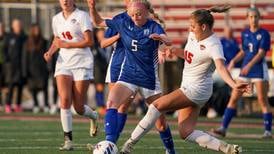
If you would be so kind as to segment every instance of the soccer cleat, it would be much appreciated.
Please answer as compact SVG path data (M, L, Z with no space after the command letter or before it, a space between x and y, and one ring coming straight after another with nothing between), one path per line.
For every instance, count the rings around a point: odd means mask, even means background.
M171 151L166 149L165 154L176 154L176 151Z
M73 150L73 145L71 140L66 140L64 144L65 145L63 145L58 149L61 151L69 151Z
M211 134L217 137L225 137L226 136L226 132L223 128L219 127L221 128L213 129L210 131L214 134Z
M87 144L87 148L89 151L93 151L94 147L95 146L89 143Z
M95 137L97 135L98 131L98 125L97 121L99 118L99 116L97 112L94 112L96 116L95 117L97 118L93 119L90 119L90 135L91 137Z
M57 105L53 105L50 107L50 111L49 111L51 115L53 115L57 113L58 111Z
M46 106L43 108L43 112L47 114L49 113L50 109L48 106Z
M242 152L242 147L241 147L238 145L227 144L227 149L225 153L226 154L238 154Z
M262 137L262 139L272 139L272 133L269 131L265 131Z
M120 152L120 154L128 154L132 152L133 148L133 146L137 143L135 142L134 142L131 138L127 140L124 144Z

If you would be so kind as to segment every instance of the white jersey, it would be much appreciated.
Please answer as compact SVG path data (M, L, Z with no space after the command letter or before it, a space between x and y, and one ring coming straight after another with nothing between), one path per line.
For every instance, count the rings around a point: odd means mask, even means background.
M66 41L67 42L78 42L84 39L84 32L88 30L92 31L92 26L91 21L89 15L85 12L78 9L74 9L76 10L66 19L64 18L63 13L64 12L61 12L54 16L52 20L52 25L54 36L58 37L62 40ZM76 69L78 68L93 69L93 56L91 52L89 47L85 47L87 48L62 48L60 49L58 58L56 64L56 70L65 68L66 69Z
M196 40L194 33L190 32L184 52L185 60L181 86L182 90L187 92L186 96L191 100L196 103L205 103L209 99L212 94L213 82L212 75L215 69L214 59L225 59L224 56L222 46L220 41L218 37L214 34L207 38L199 42Z

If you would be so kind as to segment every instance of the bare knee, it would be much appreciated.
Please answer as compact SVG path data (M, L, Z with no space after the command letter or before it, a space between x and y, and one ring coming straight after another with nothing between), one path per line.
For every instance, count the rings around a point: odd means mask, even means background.
M61 103L60 106L62 109L69 109L71 104L70 100L71 101L68 97L62 97L64 98L60 98Z
M84 114L84 108L76 107L74 107L75 110L77 114L82 115Z
M162 132L166 130L168 126L167 124L164 116L162 116L156 121L155 126L158 132Z
M179 130L180 138L184 140L195 130L191 128L182 128L180 129Z

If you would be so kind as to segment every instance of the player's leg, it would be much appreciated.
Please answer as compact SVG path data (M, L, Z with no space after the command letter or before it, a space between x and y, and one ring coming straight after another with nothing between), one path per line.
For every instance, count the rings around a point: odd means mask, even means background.
M237 103L240 98L242 95L243 94L238 91L233 89L231 93L231 97L230 98L227 106L224 113L221 127L212 130L212 133L217 136L224 137L226 136L226 132L232 119L236 116L236 111ZM243 82L242 80L238 80L235 82Z
M97 124L98 114L97 112L92 110L87 104L87 92L90 82L90 80L81 80L79 81L74 81L72 86L73 88L72 99L73 97L73 105L75 109L78 114L88 118L91 120L90 131L90 136L96 136L97 130Z
M108 97L107 105L107 109L105 119L105 126L106 140L116 143L116 142L118 138L118 131L117 133L118 127L118 115L117 110L121 104L122 104L128 100L133 93L134 93L135 89L134 87L132 88L129 86L131 85L124 82L120 82L120 81L116 83L115 84L110 91Z
M174 144L172 136L171 131L167 122L164 114L162 114L157 120L155 124L155 126L159 133L161 138L162 142L163 143L166 150L166 154L175 154L175 151ZM160 98L161 94L157 94L157 95L152 96L146 99L146 101L149 105L150 104L157 99Z
M235 154L240 152L241 148L237 145L232 145L218 139L204 132L199 130L195 130L195 128L199 114L200 110L200 108L198 105L194 105L189 107L179 110L178 118L178 122L180 137L185 140L189 142L195 143L201 146L202 147L216 151L220 151L227 154Z
M57 87L60 99L60 113L62 126L64 133L64 137L65 143L61 148L60 146L60 150L73 150L72 139L72 114L70 109L71 105L72 89L72 77L67 75L60 75L56 76Z
M131 134L131 137L126 142L123 146L121 153L129 153L132 151L133 145L137 143L155 124L157 120L161 115L161 114L169 111L173 111L178 109L187 107L193 104L185 101L184 103L185 97L180 89L178 89L167 95L161 97L152 103L148 108L148 110L146 114L143 118L138 124L134 130Z
M255 85L257 92L257 94L258 102L262 110L263 114L264 123L265 131L263 135L263 138L272 138L272 115L270 107L267 96L267 82L269 81L257 81L256 80Z

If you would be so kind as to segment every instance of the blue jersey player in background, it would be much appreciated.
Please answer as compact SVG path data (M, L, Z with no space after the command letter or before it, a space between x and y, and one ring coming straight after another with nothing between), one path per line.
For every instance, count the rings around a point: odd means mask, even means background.
M229 68L233 68L236 63L242 59L243 60L241 68L240 75L237 81L240 82L246 82L246 81L254 83L257 91L257 99L263 113L265 131L262 138L272 138L272 115L269 104L267 96L268 88L268 70L265 58L266 53L270 48L270 36L269 32L264 29L259 27L260 14L257 8L249 8L247 15L250 27L242 32L242 48L243 50L238 53L237 56L230 61ZM225 137L226 131L232 119L236 114L237 102L242 95L239 91L233 90L229 101L226 109L224 115L221 127L212 131L217 135Z
M125 50L125 54L118 80L114 85L108 96L107 106L107 110L105 118L105 124L106 140L115 143L119 137L118 126L118 118L117 109L122 103L127 101L138 89L146 99L147 103L151 103L162 95L158 75L158 57L158 48L160 44L160 41L167 45L172 45L168 38L167 38L163 29L159 24L149 18L149 10L151 7L147 1L131 1L128 5L128 10L127 12L130 18L117 18L110 20L103 20L97 13L95 9L95 4L94 0L88 0L91 15L94 22L101 26L107 26L115 30L120 34L120 38ZM158 120L156 127L159 132L167 153L175 153L174 146L170 130L163 115Z

